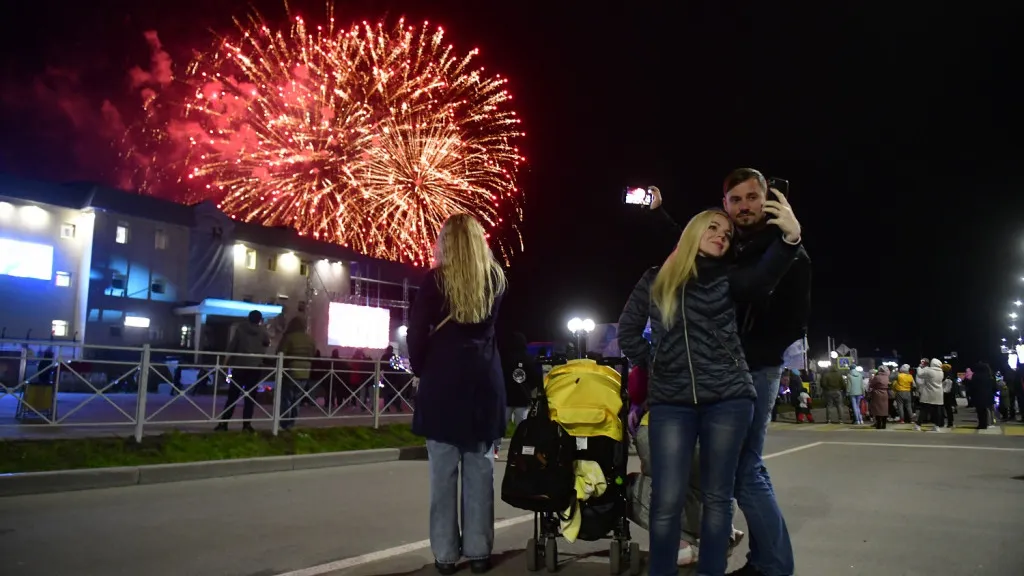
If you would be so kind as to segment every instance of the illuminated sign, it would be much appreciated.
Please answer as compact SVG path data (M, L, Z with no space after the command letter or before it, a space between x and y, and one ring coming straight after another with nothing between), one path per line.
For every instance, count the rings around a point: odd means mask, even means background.
M0 275L37 279L48 281L52 279L53 257L53 247L49 245L25 242L0 237Z
M328 345L356 348L386 349L390 344L390 309L370 307L333 302L329 304L328 333Z

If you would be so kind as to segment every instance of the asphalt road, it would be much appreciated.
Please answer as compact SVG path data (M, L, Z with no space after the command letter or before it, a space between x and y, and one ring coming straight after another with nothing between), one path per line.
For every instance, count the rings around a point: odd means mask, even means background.
M426 462L405 462L0 499L0 574L7 576L278 576L434 574L429 550L422 544L427 534L427 491ZM1021 575L1024 567L1024 441L1020 437L867 431L821 431L773 429L765 452L777 454L768 464L795 543L799 574L807 576L858 575ZM523 550L531 529L522 512L498 502L497 575L526 573ZM594 553L608 550L606 544L561 545L565 563L561 572L570 575L608 574L606 561ZM636 528L634 538L646 549L646 533ZM731 566L738 567L746 550L742 546Z

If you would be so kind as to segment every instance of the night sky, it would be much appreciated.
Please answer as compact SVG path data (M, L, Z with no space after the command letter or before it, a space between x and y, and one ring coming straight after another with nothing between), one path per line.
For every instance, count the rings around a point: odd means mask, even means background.
M528 161L520 180L526 194L525 253L513 261L503 324L538 340L565 336L565 321L575 314L613 323L642 270L663 261L674 242L647 217L620 204L625 185L659 185L666 197L666 209L683 224L697 210L720 204L722 178L734 167L751 166L791 181L791 197L814 267L811 349L822 356L827 334L867 354L897 350L906 361L958 351L962 362L994 358L1000 338L1007 337L1012 299L1024 295L1024 203L1020 203L1021 111L1015 55L1024 53L1013 18L971 12L972 7L926 4L894 9L891 3L760 3L740 9L718 3L629 2L606 8L583 2L379 1L337 2L338 23L385 16L442 24L458 49L481 48L480 63L507 76L528 136L521 145ZM95 153L102 100L130 111L125 71L149 60L143 30L156 30L178 68L190 59L190 49L210 46L210 30L231 31L231 15L243 15L249 4L187 0L174 2L21 2L1 10L0 171L53 180L103 180L109 167ZM314 22L325 13L321 2L291 2L292 11ZM271 21L286 18L280 1L255 3Z

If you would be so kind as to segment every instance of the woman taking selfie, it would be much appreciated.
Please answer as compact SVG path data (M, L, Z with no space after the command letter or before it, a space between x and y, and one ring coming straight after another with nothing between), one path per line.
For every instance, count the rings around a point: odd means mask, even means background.
M725 573L732 520L732 501L739 455L751 423L756 395L740 341L734 304L767 297L793 262L800 242L800 226L783 195L776 193L777 200L765 202L765 210L775 217L769 222L782 232L755 267L733 268L723 258L729 250L733 229L728 216L718 209L699 213L686 225L676 248L661 267L646 272L633 291L620 318L618 336L621 349L635 365L647 366L650 377L648 394L652 484L650 576L676 575L680 536L680 519L690 474L690 463L698 437L701 445L699 460L704 502L701 530L702 539L697 571L700 576L721 576ZM651 327L651 346L642 336L649 319Z
M407 335L411 367L419 382L411 431L427 439L430 480L429 536L436 567L441 574L455 574L457 562L465 555L474 574L489 571L494 533L493 445L504 434L506 401L503 374L495 336L495 320L507 282L487 243L483 227L469 214L456 214L444 223L436 244L433 265L421 284L412 308ZM461 533L459 523L459 489L460 465L462 486Z

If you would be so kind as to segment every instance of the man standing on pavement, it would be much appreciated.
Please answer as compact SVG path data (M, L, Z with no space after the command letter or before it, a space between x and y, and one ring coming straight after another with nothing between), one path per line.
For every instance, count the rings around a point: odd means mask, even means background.
M772 408L778 396L784 353L788 347L805 336L810 309L810 290L811 274L810 259L801 245L794 263L769 297L759 302L739 307L736 314L740 324L741 340L757 393L753 421L740 458L735 488L737 501L747 521L749 532L749 551L746 565L731 575L736 576L791 576L795 570L792 546L787 526L776 501L773 488L762 455ZM777 207L766 206L768 187L766 179L759 171L747 167L732 171L725 180L723 204L736 228L733 252L736 266L754 267L781 232L777 227L767 225L767 220L776 217ZM652 210L659 209L662 201L660 190L652 187Z
M825 415L826 423L842 423L842 418L841 407L843 404L843 392L846 386L843 377L838 368L834 366L830 366L822 376L820 383L822 389L825 402ZM831 409L834 405L836 413L836 419L834 422L831 417Z
M267 330L261 325L263 320L262 314L256 309L248 314L247 320L236 325L226 351L229 355L228 365L232 367L232 381L228 389L224 410L220 416L220 422L216 427L216 431L226 431L239 398L243 396L243 431L254 432L251 423L254 413L254 400L252 396L257 386L263 379L262 358L256 355L265 354L270 343L270 336Z

